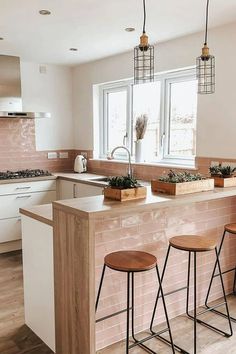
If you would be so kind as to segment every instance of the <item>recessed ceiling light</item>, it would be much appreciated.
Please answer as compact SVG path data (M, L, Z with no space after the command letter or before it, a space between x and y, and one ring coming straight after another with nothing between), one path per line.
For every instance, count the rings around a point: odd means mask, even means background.
M129 27L124 29L126 30L124 31L129 32L134 32L135 30L135 28L131 27Z
M44 10L40 10L39 13L39 14L44 15L51 15L51 12L48 10L42 9Z
M68 50L72 51L76 51L74 52L78 51L78 48L73 48L73 47Z

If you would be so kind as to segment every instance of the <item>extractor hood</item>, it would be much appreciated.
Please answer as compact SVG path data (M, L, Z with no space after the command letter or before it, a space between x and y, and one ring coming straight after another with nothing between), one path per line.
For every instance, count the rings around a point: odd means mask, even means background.
M36 112L26 112L22 111L21 83L20 64L20 58L14 56L0 55L0 118L23 118L27 119L42 118L48 118L52 115L50 113Z

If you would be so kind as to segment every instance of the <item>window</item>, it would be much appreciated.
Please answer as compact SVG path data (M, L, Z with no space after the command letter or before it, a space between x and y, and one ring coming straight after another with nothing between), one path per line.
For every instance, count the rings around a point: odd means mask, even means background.
M100 157L105 157L115 146L124 145L131 149L132 155L134 155L135 130L134 130L136 118L142 114L147 114L148 118L148 122L147 131L145 136L146 148L146 162L157 162L177 164L192 164L196 153L196 128L197 106L197 82L193 69L189 69L176 72L161 74L156 76L154 82L137 85L133 85L130 80L100 86ZM124 157L121 152L120 158Z

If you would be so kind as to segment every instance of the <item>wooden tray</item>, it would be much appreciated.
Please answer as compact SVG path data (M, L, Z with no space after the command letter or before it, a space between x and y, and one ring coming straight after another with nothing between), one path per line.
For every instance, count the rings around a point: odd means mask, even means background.
M214 189L214 179L207 179L205 180L201 180L188 182L178 183L172 183L164 182L156 180L151 181L151 185L152 189L153 192L169 194L170 195L181 195L212 190Z
M232 187L236 186L236 177L223 178L219 177L214 177L215 185L215 187Z
M107 198L119 201L126 201L130 200L141 199L146 197L147 191L146 187L142 187L126 189L119 189L108 187L106 188L104 188L104 197Z

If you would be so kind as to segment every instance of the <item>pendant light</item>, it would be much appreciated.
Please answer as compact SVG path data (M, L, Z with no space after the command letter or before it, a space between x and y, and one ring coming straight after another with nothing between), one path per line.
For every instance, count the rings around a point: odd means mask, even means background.
M208 45L207 40L208 42L208 28L209 6L209 0L207 0L206 11L206 20L205 37L205 41L204 45L202 49L202 55L196 59L196 65L198 84L198 93L201 94L211 94L215 92L215 57L211 55L210 54Z
M154 81L154 46L150 45L148 39L148 37L146 33L146 5L145 0L143 0L143 7L144 17L143 28L143 32L140 38L140 44L134 48L134 84L137 84L150 82Z

